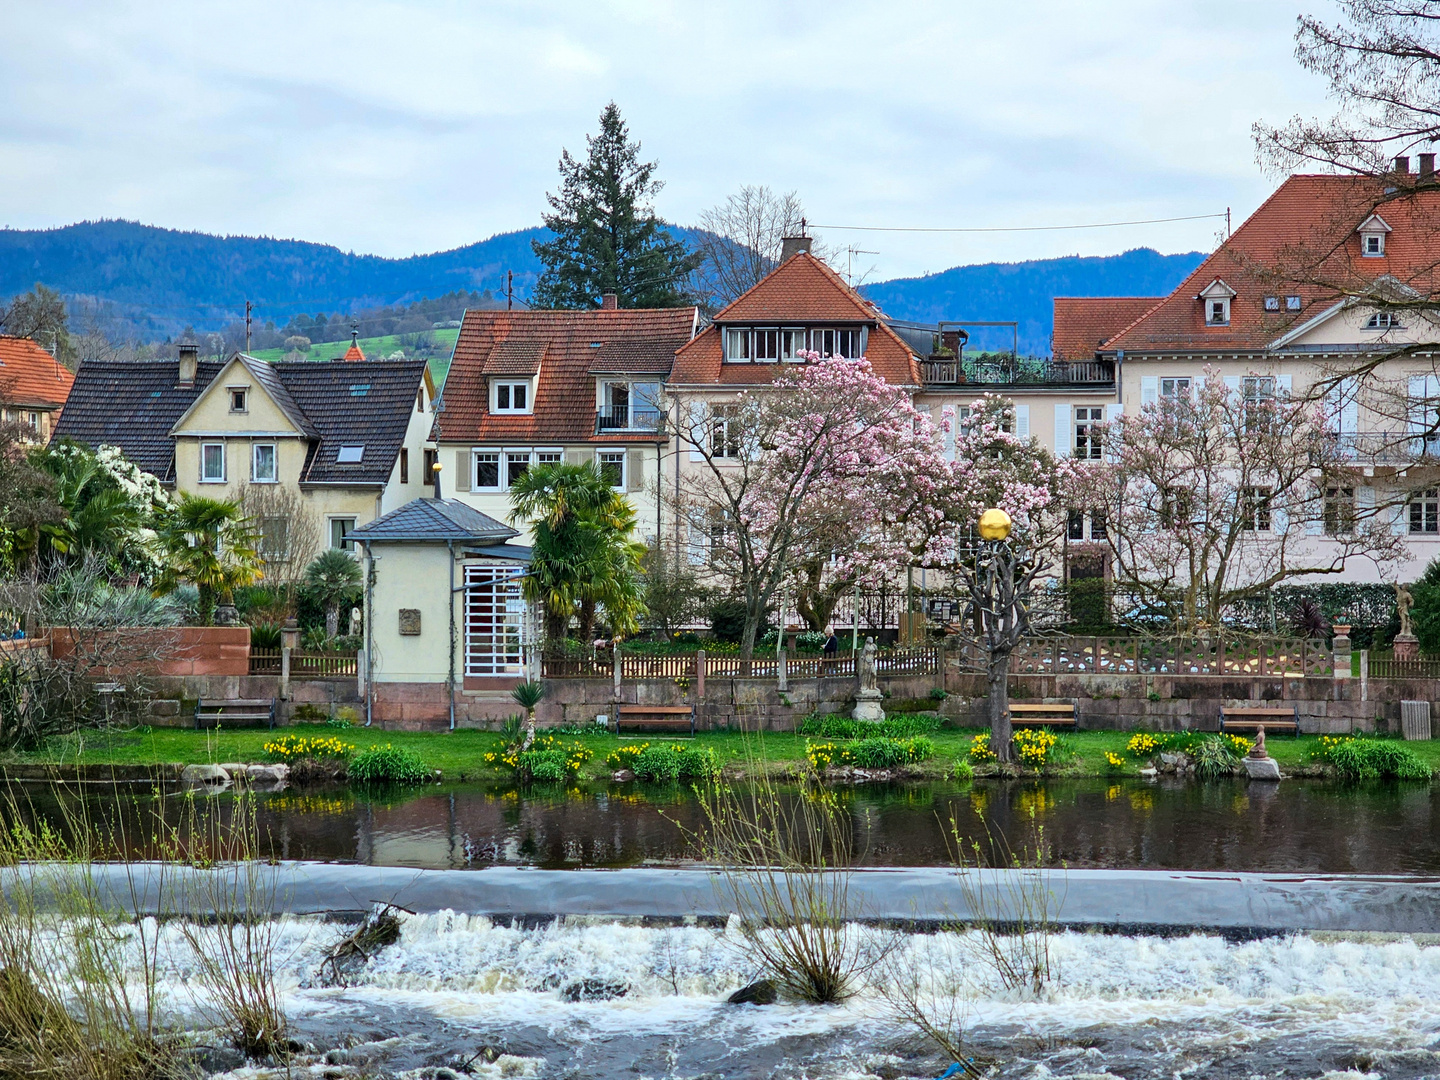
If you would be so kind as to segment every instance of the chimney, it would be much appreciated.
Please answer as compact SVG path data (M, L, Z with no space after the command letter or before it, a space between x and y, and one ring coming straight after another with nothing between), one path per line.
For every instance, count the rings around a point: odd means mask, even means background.
M1419 170L1418 176L1421 181L1433 181L1435 169L1435 153L1431 152L1418 154Z
M1409 175L1409 156L1401 155L1394 158L1394 170L1396 174L1400 174Z
M600 310L618 310L618 294L613 290L605 290L602 294Z
M811 253L812 238L804 236L782 238L782 247L780 261L782 265L799 252Z
M178 345L178 385L182 387L193 387L196 381L198 366L198 345L195 341L187 339L181 341Z

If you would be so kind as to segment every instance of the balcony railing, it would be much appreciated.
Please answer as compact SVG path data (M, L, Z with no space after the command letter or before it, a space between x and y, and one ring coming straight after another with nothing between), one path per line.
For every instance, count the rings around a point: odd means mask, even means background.
M664 427L664 412L653 407L627 406L611 406L597 411L595 430L596 434L614 431L640 431L659 433Z
M1010 359L949 358L933 356L921 361L922 375L925 385L1026 386L1114 386L1114 366L1108 361L1067 362L1025 357Z
M1426 459L1440 459L1440 436L1417 436L1405 431L1370 431L1366 432L1332 434L1331 438L1340 456L1360 462L1378 464L1404 464Z

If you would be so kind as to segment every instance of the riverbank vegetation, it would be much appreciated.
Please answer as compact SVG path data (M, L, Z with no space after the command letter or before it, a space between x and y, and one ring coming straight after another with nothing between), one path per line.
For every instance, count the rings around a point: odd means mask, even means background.
M851 732L846 718L814 718L798 732L709 732L681 740L652 736L621 739L603 729L567 728L540 731L575 751L565 753L564 778L582 780L608 779L622 767L640 775L634 765L646 753L645 772L696 778L717 769L730 774L744 770L759 748L771 771L782 774L828 767L851 779L855 770L889 770L905 780L941 780L969 770L978 779L1005 774L988 754L988 731L938 726L937 717L911 714L893 716L877 729ZM495 731L411 732L296 724L282 732L253 729L206 731L144 727L52 737L35 750L0 755L0 772L22 766L151 767L244 761L294 760L294 754L278 755L273 748L353 744L363 751L373 744L417 755L426 770L422 779L506 781L517 778L516 764L506 760L512 739ZM1017 764L1021 774L1071 777L1136 776L1154 763L1167 767L1160 755L1183 755L1198 768L1206 753L1223 753L1227 770L1248 752L1249 741L1205 733L1073 732L1023 732ZM1377 736L1271 736L1266 749L1287 775L1420 779L1440 766L1440 740L1408 742Z

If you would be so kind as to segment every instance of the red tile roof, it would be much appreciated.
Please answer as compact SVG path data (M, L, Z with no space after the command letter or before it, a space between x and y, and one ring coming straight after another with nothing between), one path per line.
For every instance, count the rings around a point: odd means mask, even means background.
M1130 325L1141 316L1163 301L1165 297L1056 297L1053 301L1052 353L1056 360L1090 361L1105 341Z
M1298 324L1314 317L1345 294L1361 291L1385 274L1430 296L1440 288L1440 244L1436 244L1440 214L1440 192L1386 191L1387 180L1368 177L1321 175L1293 175L1167 298L1106 341L1104 351L1151 352L1249 351L1262 349ZM1229 326L1205 326L1203 305L1195 296L1218 278L1235 290ZM1357 226L1376 211L1391 227L1382 258L1362 257ZM1264 296L1278 296L1281 311L1265 311ZM1300 296L1301 311L1286 310L1284 296Z
M358 343L352 341L352 344L344 355L343 360L349 362L356 362L365 361L366 358Z
M894 385L918 385L922 379L910 347L883 322L880 310L857 293L822 260L803 251L795 255L714 316L716 325L740 323L779 325L791 324L870 323L866 355L876 373ZM670 382L679 385L753 385L769 383L784 368L785 364L724 363L719 326L712 326L677 352Z
M30 406L48 410L62 407L67 399L74 380L73 374L30 338L0 335L0 401L8 404Z
M691 340L698 319L695 307L665 309L616 309L577 311L466 311L442 394L436 426L437 438L448 442L513 441L530 444L595 441L595 382L591 370L600 354L643 355L655 358L645 374L668 375L675 351ZM539 343L544 351L531 415L493 415L488 412L489 361L498 351L507 356L527 354ZM627 433L624 438L632 442L637 437Z

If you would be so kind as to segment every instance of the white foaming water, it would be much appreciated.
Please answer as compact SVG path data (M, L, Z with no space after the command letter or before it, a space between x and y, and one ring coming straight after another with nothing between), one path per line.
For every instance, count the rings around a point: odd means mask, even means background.
M1341 1076L1343 1072L1270 1062L1265 1047L1323 1041L1358 1052L1421 1055L1406 1076L1440 1075L1440 995L1440 948L1407 938L1320 940L1303 935L1238 943L1203 935L1169 938L1067 933L1054 935L1049 949L1057 979L1041 995L1005 990L959 934L904 935L891 963L960 988L968 1030L1008 1042L1018 1033L1041 1048L1023 1053L1033 1076L1105 1074L1115 1042L1146 1061L1157 1044L1179 1064L1253 1051L1257 1061L1242 1075ZM734 928L662 927L574 919L528 928L444 912L405 918L399 943L376 953L345 989L320 987L314 975L322 957L347 929L312 918L284 918L275 923L276 962L288 1009L296 1019L343 1032L358 1018L389 1010L462 1031L541 1030L568 1054L626 1039L711 1040L723 1056L829 1040L828 1065L802 1074L831 1077L870 1075L882 1047L905 1034L871 988L839 1007L784 1005L760 1008L726 1006L725 996L755 976ZM149 925L160 936L161 989L183 1016L204 1000L196 991L196 965L178 927ZM1045 1041L1083 1042L1081 1035L1107 1046L1061 1068ZM566 1001L563 992L578 985L625 991L614 999ZM853 932L879 945L888 940L886 931L854 927Z

